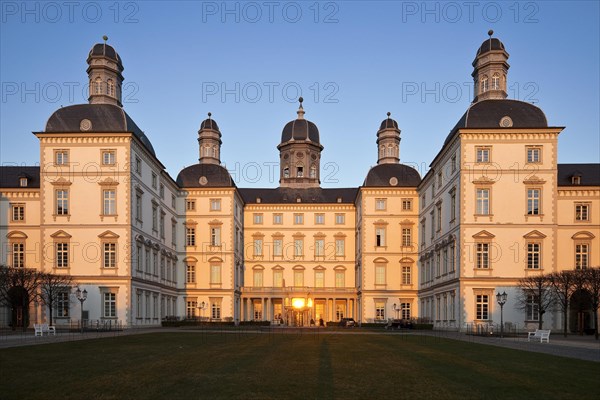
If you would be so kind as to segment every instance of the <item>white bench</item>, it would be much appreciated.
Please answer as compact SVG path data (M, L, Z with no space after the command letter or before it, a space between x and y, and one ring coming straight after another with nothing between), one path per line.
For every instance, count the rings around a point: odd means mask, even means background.
M56 331L54 326L50 326L47 324L34 324L34 335L37 336L43 336L44 332L48 335L50 335L51 334L55 336L56 335Z
M531 338L537 339L538 338L540 339L540 343L543 343L544 339L548 344L549 342L549 338L551 331L552 330L544 330L536 329L535 332L528 332L528 342L529 342Z

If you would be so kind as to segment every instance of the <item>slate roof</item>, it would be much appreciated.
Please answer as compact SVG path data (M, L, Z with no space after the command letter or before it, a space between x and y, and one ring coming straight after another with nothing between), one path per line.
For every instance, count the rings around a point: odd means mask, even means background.
M60 108L51 115L47 122L44 133L79 133L83 135L90 133L120 133L131 132L140 140L151 154L157 156L149 139L145 134L121 107L111 104L79 104ZM91 120L91 128L87 131L82 130L80 124L83 119Z
M418 172L413 168L403 164L391 164L382 164L372 167L369 171L363 185L367 187L416 187L421 183L421 178ZM390 180L395 177L398 183L393 186Z
M489 37L491 38L484 40L477 52L476 57L486 53L493 50L504 50L505 52L505 48L504 44L498 39Z
M176 179L177 185L182 188L195 188L218 187L235 187L235 183L226 168L216 164L200 164L200 163L185 168L180 171ZM201 179L202 177L206 178L205 183L201 183Z
M558 164L557 186L600 186L600 164L586 163L588 164ZM576 185L572 183L572 176L580 176L580 184Z
M28 177L28 184L27 188L40 188L40 168L36 166L2 166L0 169L0 188L17 188L26 189L20 186L20 177Z
M207 129L215 130L216 131L220 133L219 127L218 126L215 120L208 118L201 123L200 130Z
M92 57L96 57L103 56L111 59L117 63L121 71L124 69L121 58L113 47L105 43L98 43L93 46L89 53L88 58Z
M391 128L394 129L399 129L397 121L391 118L387 118L385 119L384 119L380 125L379 131L380 130Z
M287 123L283 129L281 137L281 143L287 142L291 140L309 140L318 144L320 144L320 140L319 133L317 126L312 122L305 119L297 119Z
M355 199L358 192L358 188L309 188L305 189L285 188L280 187L275 189L265 188L242 188L238 190L246 204L257 204L260 197L260 203L273 204L288 204L297 203L300 198L300 203L337 203L340 198L339 203L346 204L354 204Z

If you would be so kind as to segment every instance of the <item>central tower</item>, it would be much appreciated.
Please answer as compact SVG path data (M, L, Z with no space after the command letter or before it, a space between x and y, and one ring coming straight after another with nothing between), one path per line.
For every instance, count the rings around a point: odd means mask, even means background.
M280 187L301 188L312 188L320 186L320 159L323 148L319 140L319 132L317 126L304 118L305 112L302 105L303 99L301 96L299 99L300 104L297 112L298 118L287 123L282 132L281 142L277 147L280 152Z

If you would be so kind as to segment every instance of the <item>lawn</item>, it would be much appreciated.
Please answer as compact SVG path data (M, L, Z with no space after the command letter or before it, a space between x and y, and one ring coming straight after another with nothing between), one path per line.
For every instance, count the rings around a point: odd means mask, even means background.
M539 399L600 398L600 363L590 362L431 337L376 334L363 335L325 334L283 335L222 333L218 334L186 332L131 335L101 339L12 348L0 350L0 399L17 399L236 399L330 399L339 398L362 399L395 398L418 399Z

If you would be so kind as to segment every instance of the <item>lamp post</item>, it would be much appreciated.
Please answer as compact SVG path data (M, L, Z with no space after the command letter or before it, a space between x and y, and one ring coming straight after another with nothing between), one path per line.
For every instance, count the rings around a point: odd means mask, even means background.
M78 287L75 293L76 294L76 298L80 301L81 305L81 316L80 320L81 328L81 332L83 335L83 328L84 330L83 323L83 314L84 316L83 309L83 303L86 301L87 297L87 291L85 288L83 291Z
M398 314L399 308L398 310L397 305L395 302L393 305L393 309L395 313L394 316L395 314L396 319L398 319Z
M497 300L497 303L500 305L501 309L501 338L503 338L503 307L507 300L507 296L506 292L503 292L501 295L498 291L496 297Z
M203 315L203 311L206 309L207 305L208 304L203 301L197 307L200 311L201 315L200 316L200 320L202 323Z

